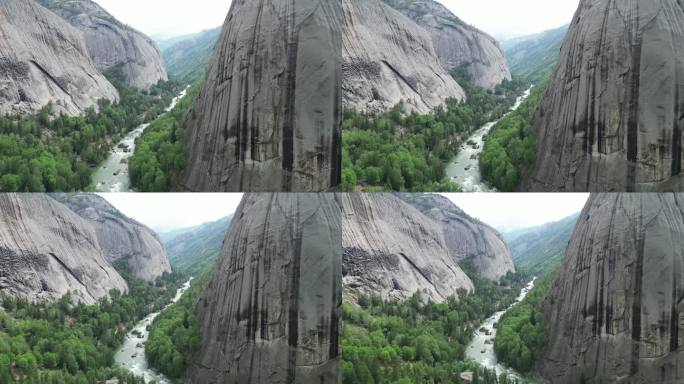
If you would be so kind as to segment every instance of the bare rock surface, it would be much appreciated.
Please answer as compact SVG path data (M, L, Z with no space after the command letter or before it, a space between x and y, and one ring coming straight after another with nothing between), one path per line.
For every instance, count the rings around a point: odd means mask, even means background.
M186 141L188 148L188 160L182 189L197 191L326 191L339 184L341 175L340 84L342 75L340 62L341 42L341 2L324 0L262 1L234 0L210 62L203 87L196 98L186 125Z
M149 282L153 282L164 273L171 273L171 267L167 257L165 249L159 237L153 230L120 212L106 200L96 194L88 193L80 193L73 195L60 195L56 197L79 215L90 222L94 229L97 236L98 242L108 261L113 262L121 259L125 261L128 268L133 275Z
M451 296L458 297L458 289L474 290L472 281L461 269L450 253L444 237L444 232L440 225L394 195L385 193L340 194L343 218L342 233L343 259L343 280L345 289L354 290L367 295L379 295L385 299L396 300L407 299L417 292L425 299L441 302Z
M486 89L493 89L504 81L512 79L505 56L499 44L495 39L484 32L464 22L443 5L433 0L382 0L387 4L404 14L430 33L434 49L444 68L450 70L460 67L465 67L472 83Z
M684 194L596 194L591 196L578 221L566 252L566 256L545 301L545 313L550 325L548 349L537 366L538 372L550 383L681 383L684 379L684 258Z
M682 174L682 131L684 123L684 5L678 0L615 1L605 0L582 0L576 13L562 48L559 62L538 108L534 121L538 151L536 167L525 189L556 191L676 191L684 189L684 178Z
M44 194L0 194L0 293L23 297L33 301L54 301L59 299L71 290L73 300L91 304L106 296L112 288L123 292L127 291L127 284L106 259L104 252L100 249L97 236L90 222L81 218L64 205Z
M353 107L364 112L380 112L388 110L403 100L406 109L422 113L429 113L436 107L442 105L449 97L462 101L465 97L464 91L443 66L434 48L430 34L407 17L379 0L342 0L344 11L344 21L342 59L344 77L342 85L343 103L345 107Z
M118 66L127 84L140 89L148 89L160 81L168 79L159 48L151 38L127 25L120 22L95 2L90 0L37 0L42 4L66 20L82 32L85 38L90 56L99 70L105 70Z
M82 34L62 19L32 0L1 0L0 5L0 114L26 114L38 111L49 103L53 103L55 113L64 113L70 115L82 114L88 107L96 107L100 98L118 102L118 92L98 70L89 56L87 47Z
M509 272L514 273L515 269L511 254L503 237L498 231L486 224L470 216L452 202L446 197L436 194L420 194L400 193L399 197L416 208L441 226L447 247L451 256L458 262L465 260L471 261L476 270L483 276L493 281L497 281Z
M197 304L202 336L201 347L194 365L188 375L190 382L205 384L297 383L310 384L332 384L341 382L339 341L342 293L341 276L340 209L334 194L247 194L235 214L218 263Z

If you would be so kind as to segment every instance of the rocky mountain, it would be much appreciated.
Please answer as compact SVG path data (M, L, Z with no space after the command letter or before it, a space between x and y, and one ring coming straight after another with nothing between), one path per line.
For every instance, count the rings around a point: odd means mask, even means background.
M212 55L215 44L218 39L221 32L221 27L208 30L187 37L180 41L174 43L168 47L162 50L162 55L170 77L187 84L193 84L200 80L204 75Z
M90 222L80 217L64 205L44 194L0 194L0 293L19 296L34 301L44 300L55 301L70 291L74 300L86 303L94 303L99 299L106 296L112 288L123 292L127 291L127 284L107 260L105 253L99 245L97 235Z
M516 39L516 42L510 46L505 48L505 52L512 74L518 78L524 79L531 83L538 84L546 80L548 76L552 73L558 59L563 42L568 31L569 24L561 27L521 38Z
M682 129L684 125L684 93L681 89L681 80L684 76L684 5L679 0L637 1L581 0L562 48L559 61L534 118L538 153L535 169L525 189L556 191L632 191L679 190L684 188L682 173Z
M340 209L333 194L248 194L243 198L224 243L219 261L197 304L202 340L196 361L188 376L193 383L271 383L275 384L296 383L311 384L340 382L340 363L339 336L341 324L341 280Z
M171 273L171 268L163 244L156 233L144 225L124 215L103 198L96 194L88 193L81 193L72 195L55 195L57 199L61 201L76 213L91 224L95 232L100 246L109 262L113 263L119 260L125 263L133 275L147 281L153 282L164 273Z
M340 126L341 37L341 3L332 1L298 0L286 2L270 0L260 2L235 0L231 6L206 74L204 84L190 110L186 126L187 164L182 189L197 191L326 191L339 184L341 175Z
M550 289L544 305L545 314L549 323L549 339L547 351L537 367L539 374L551 383L678 383L684 380L682 347L684 339L684 194L597 194L591 196L579 219L569 244L563 264Z
M529 228L511 233L504 234L506 241L511 252L512 258L516 266L521 269L529 271L535 274L541 275L555 266L559 265L564 256L568 242L579 217L579 213L554 222L544 224L540 226Z
M486 224L468 215L447 198L436 194L417 194L401 193L399 197L416 208L439 225L442 229L445 241L451 257L458 262L466 260L470 261L478 272L486 278L496 281L510 272L515 272L514 264L509 250L503 237L498 231Z
M421 113L428 113L438 106L443 104L448 97L460 100L466 98L463 89L451 76L442 64L435 50L430 33L402 14L379 0L343 0L344 22L342 61L344 77L342 83L343 105L367 112L375 112L388 110L403 100L406 108Z
M187 228L177 231L167 237L163 233L161 237L165 245L169 260L174 270L195 276L205 270L210 269L217 259L223 244L228 229L232 220L232 215L219 220L190 228Z
M0 114L25 114L37 111L52 102L54 112L75 115L82 114L88 107L97 107L97 100L104 99L118 101L118 92L97 69L89 56L88 49L81 33L63 20L32 0L1 0L0 5L0 83Z
M432 0L382 0L387 4L401 12L429 32L435 51L441 62L442 66L448 70L463 67L467 72L472 83L486 89L493 89L504 81L512 79L506 59L500 45L495 39L484 32L464 22L439 2Z
M148 89L162 80L167 80L166 72L159 49L152 39L140 32L122 23L93 1L89 0L37 0L42 4L66 20L82 32L85 38L90 56L99 70L103 71L115 67L120 70L126 83L140 89Z
M379 295L385 299L399 300L408 298L418 291L425 298L440 302L451 296L458 296L458 289L473 290L473 284L469 277L464 273L451 253L444 235L443 227L394 195L383 193L375 194L340 194L342 210L343 281L346 293L358 292L367 295Z

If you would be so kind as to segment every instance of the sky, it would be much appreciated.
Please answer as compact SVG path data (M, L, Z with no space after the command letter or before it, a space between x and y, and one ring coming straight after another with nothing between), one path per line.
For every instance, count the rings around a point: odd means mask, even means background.
M498 38L508 38L530 34L558 27L570 23L580 0L438 0L464 21L477 27ZM194 33L222 25L230 7L231 0L94 0L119 20L155 38L166 38Z
M122 22L135 28L154 38L166 38L194 33L222 25L230 8L231 0L197 0L193 1L183 0L93 0Z
M98 195L103 197L124 214L144 224L158 232L163 232L179 228L190 227L220 219L235 212L242 198L242 194L236 193L195 193L191 194L175 193L103 193Z
M579 4L579 0L438 0L462 20L483 30L497 38L508 38L527 35L559 27L570 23Z
M494 227L502 232L531 227L559 220L581 211L590 194L562 193L462 193L458 194L443 194L467 213Z

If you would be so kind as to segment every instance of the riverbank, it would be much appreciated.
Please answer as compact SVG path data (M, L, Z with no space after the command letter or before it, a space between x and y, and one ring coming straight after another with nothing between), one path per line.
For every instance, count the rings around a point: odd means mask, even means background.
M462 144L458 154L447 166L446 172L449 179L459 185L464 192L496 192L496 189L487 184L482 178L479 163L479 158L484 146L485 138L492 128L503 118L520 107L525 100L530 96L533 87L529 87L522 95L517 98L515 103L511 108L508 113L499 119L485 124L472 135Z
M503 315L516 304L522 301L533 288L536 278L535 276L521 291L514 304L505 310L497 312L485 320L475 332L471 341L467 346L466 351L466 356L474 361L487 368L496 370L497 375L504 373L511 377L528 383L532 382L513 369L498 362L494 349L494 341L497 331L497 325Z
M92 184L96 192L131 192L130 180L128 166L128 162L135 150L136 142L151 123L146 123L140 125L126 135L112 150L108 158L97 169L93 174L92 179ZM165 109L165 113L173 109L182 98L187 94L189 87L187 87L174 98L169 106Z
M127 335L123 345L117 351L115 355L115 364L128 369L131 373L144 378L146 383L154 381L157 384L170 384L173 382L162 374L157 372L149 367L146 359L144 345L149 336L149 327L160 313L169 306L178 301L185 292L189 289L192 278L190 278L177 292L171 303L170 303L161 311L150 314L138 323Z

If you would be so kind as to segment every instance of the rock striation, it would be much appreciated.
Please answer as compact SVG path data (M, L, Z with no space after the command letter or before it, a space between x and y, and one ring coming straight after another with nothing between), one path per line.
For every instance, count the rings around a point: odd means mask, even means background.
M678 383L684 380L684 224L684 194L596 194L591 196L580 217L570 240L562 266L550 289L544 305L545 314L550 325L548 349L536 368L542 377L553 383Z
M279 1L273 0L260 1L234 0L231 6L206 74L204 84L191 108L186 126L186 140L188 152L186 171L181 188L194 191L322 191L338 185L341 177L340 84L342 75L340 59L341 45L341 5L338 1L308 0Z
M73 300L91 304L106 296L112 288L123 292L127 291L127 284L107 260L99 245L97 236L90 223L77 215L68 208L45 194L0 194L0 294L24 297L32 301L55 301L71 291Z
M508 273L514 273L515 269L511 254L503 237L497 230L467 214L447 198L436 194L418 194L400 193L399 197L416 208L439 225L442 229L445 241L451 257L457 262L468 260L482 276L491 280L497 281Z
M103 198L98 195L90 193L80 193L73 195L56 195L57 199L61 201L80 216L88 221L94 229L101 249L110 263L122 260L133 275L146 281L153 282L165 273L171 273L171 269L164 246L157 234L146 226L124 215Z
M95 2L90 0L37 0L42 4L66 20L82 32L85 38L90 56L98 69L102 71L116 67L121 73L125 82L129 85L137 88L146 90L160 81L168 79L164 64L158 47L152 39L140 32L120 22Z
M347 107L352 107L365 112L380 112L388 110L403 100L406 110L429 114L435 107L442 105L449 98L460 100L465 99L465 93L461 87L443 66L435 50L430 34L407 17L379 0L343 0L344 20L342 59L344 78L342 83L343 103Z
M98 100L103 99L118 101L118 92L96 68L89 56L87 46L81 33L59 17L31 0L1 0L0 5L0 114L26 114L35 112L52 102L54 113L63 113L76 116L91 107L97 107Z
M450 296L458 297L458 289L473 290L472 281L459 267L455 258L451 256L442 226L440 225L394 195L385 193L375 194L339 194L342 209L343 282L346 290L358 292L367 295L378 295L388 300L402 300L410 297L418 291L423 298L439 302L446 300Z
M443 67L450 71L461 67L465 69L472 83L486 89L493 89L504 81L512 79L505 56L499 44L495 39L484 32L464 22L443 5L433 0L382 0L386 3L407 16L430 34L434 49Z
M340 209L334 194L247 194L235 214L218 263L197 304L198 318L201 325L201 346L195 362L188 375L190 382L205 384L248 384L255 383L282 384L287 383L324 384L341 382L339 336L341 324L341 258Z
M582 0L576 13L562 48L560 58L534 119L538 153L536 167L525 189L556 191L670 191L684 189L682 173L682 131L684 125L684 5L679 0L637 1Z

